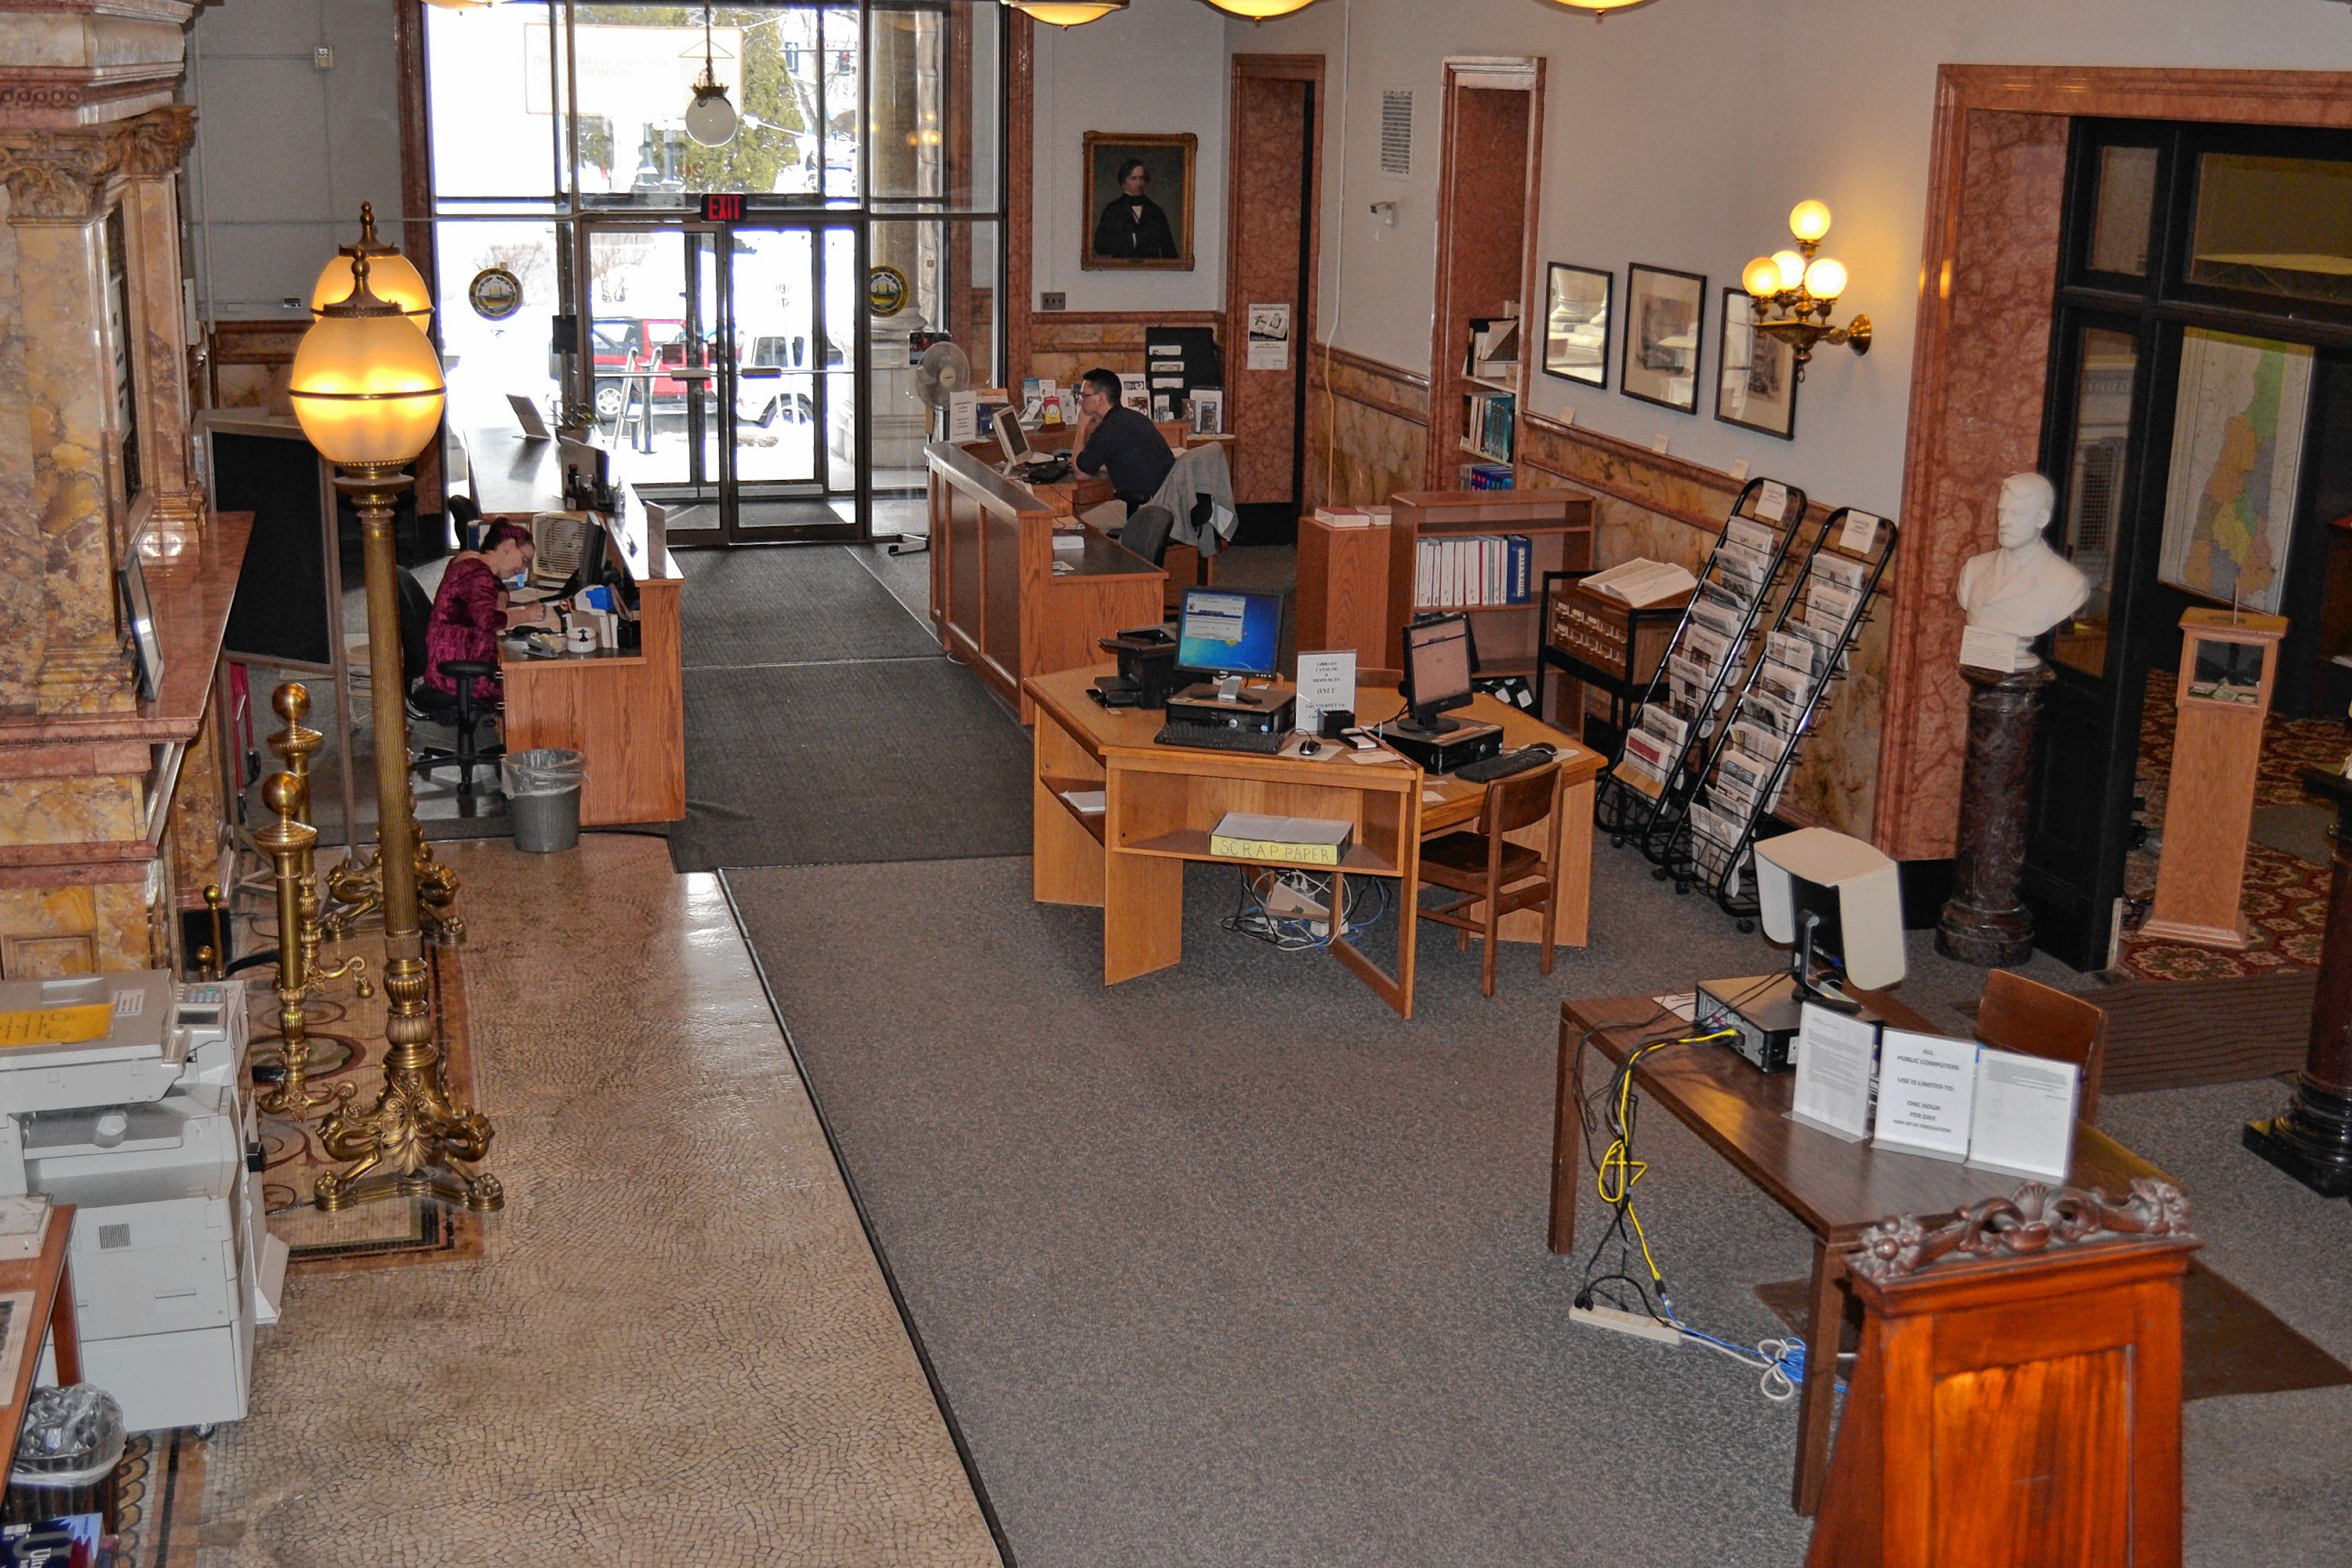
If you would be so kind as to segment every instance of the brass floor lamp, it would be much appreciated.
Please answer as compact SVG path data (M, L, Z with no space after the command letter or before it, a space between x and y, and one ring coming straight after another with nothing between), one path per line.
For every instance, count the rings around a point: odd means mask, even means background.
M437 353L409 311L369 289L369 269L383 254L350 247L350 296L320 307L294 359L290 399L310 443L338 468L336 487L354 501L363 539L385 965L382 982L388 1002L383 1088L371 1106L341 1108L320 1127L320 1141L331 1158L352 1162L349 1169L319 1176L313 1197L330 1213L389 1196L429 1197L482 1212L504 1205L498 1178L478 1170L494 1134L487 1116L451 1104L435 1032L420 925L416 828L411 793L393 516L397 496L414 481L403 466L423 449L438 427L446 400Z

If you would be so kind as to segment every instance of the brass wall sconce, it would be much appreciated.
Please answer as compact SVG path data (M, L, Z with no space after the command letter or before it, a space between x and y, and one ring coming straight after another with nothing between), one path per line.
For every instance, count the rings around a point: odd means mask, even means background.
M1846 327L1832 327L1829 319L1848 281L1846 268L1833 258L1819 256L1820 243L1831 226L1831 210L1818 200L1805 200L1790 210L1790 226L1798 247L1752 259L1743 270L1743 284L1750 297L1755 331L1788 343L1793 353L1797 379L1802 380L1813 348L1823 342L1848 346L1858 355L1868 352L1873 328L1867 316L1856 314Z

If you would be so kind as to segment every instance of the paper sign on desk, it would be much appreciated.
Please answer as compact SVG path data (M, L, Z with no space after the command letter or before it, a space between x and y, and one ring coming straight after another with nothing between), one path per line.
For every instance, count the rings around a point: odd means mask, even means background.
M1969 1163L2021 1174L2063 1180L2070 1167L2077 1110L2080 1074L2075 1065L1985 1047L1980 1049L1976 1075Z
M1311 733L1319 731L1322 716L1328 710L1354 709L1356 687L1356 652L1352 650L1301 653L1297 656L1297 727Z
M49 1008L18 1010L0 1013L0 1047L58 1044L74 1044L97 1039L107 1035L113 1026L113 1009L109 1003L94 1003Z
M1785 517L1789 497L1788 486L1779 481L1765 480L1759 492L1755 510L1757 516L1766 521L1777 522Z
M1965 1159L1969 1150L1978 1048L1976 1042L1885 1027L1881 1036L1879 1090L1873 1137L1874 1145L1956 1161Z
M1877 1068L1878 1025L1810 1002L1801 1005L1799 1036L1794 1051L1795 1082L1791 1117L1849 1142L1861 1142L1870 1134L1873 1085Z

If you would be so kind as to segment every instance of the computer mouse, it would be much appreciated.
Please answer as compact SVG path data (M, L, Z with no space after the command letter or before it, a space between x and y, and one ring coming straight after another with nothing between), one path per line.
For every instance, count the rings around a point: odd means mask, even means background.
M1318 754L1323 748L1319 740L1310 738L1304 741L1299 747L1299 754L1303 757L1309 757Z

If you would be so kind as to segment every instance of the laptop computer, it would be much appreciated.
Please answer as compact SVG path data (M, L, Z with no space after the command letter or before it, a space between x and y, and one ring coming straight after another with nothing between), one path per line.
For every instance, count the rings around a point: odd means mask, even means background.
M509 394L508 400L514 413L525 439L540 440L551 438L552 433L546 426L538 407L532 399L523 395Z

